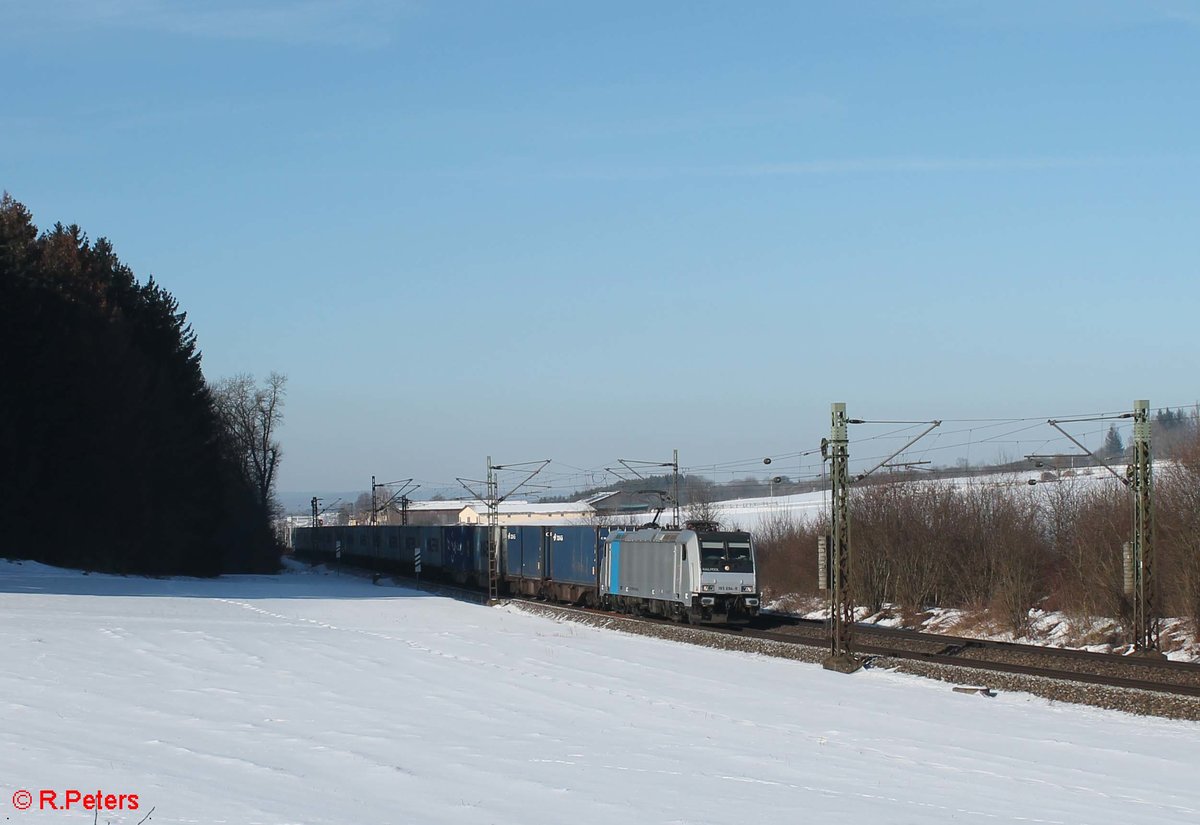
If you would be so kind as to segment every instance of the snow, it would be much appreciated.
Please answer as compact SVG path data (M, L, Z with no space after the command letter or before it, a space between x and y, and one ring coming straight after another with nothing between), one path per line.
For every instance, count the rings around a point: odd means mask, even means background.
M513 607L487 608L345 576L305 573L209 580L120 578L0 561L0 638L7 665L0 674L4 725L0 737L0 801L10 822L93 821L91 812L16 811L7 801L16 789L78 789L139 794L140 810L101 813L99 822L136 823L154 805L153 823L310 823L583 823L886 822L1192 823L1199 819L1200 726L1056 704L1014 693L992 699L953 693L947 685L876 670L845 676L800 663L631 636L527 615Z
M723 528L761 532L776 523L800 523L827 513L830 505L828 490L796 494L714 501L712 506ZM1117 484L1116 480L1103 468L1089 468L1065 471L1061 478L1045 481L1040 480L1043 470L1032 470L1028 472L996 472L979 475L926 479L898 483L907 485L940 485L963 488L980 486L1013 488L1033 496L1049 497L1057 486L1062 485L1081 490L1089 487ZM653 510L624 515L620 518L633 524L648 521L653 517ZM1165 467L1166 463L1155 463L1156 470ZM1030 485L1032 479L1038 483Z
M889 604L874 614L867 608L856 608L856 621L888 628L902 628L931 633L978 639L1084 650L1099 653L1129 654L1132 645L1119 640L1128 639L1130 634L1118 620L1101 617L1075 618L1064 612L1029 608L1029 634L1020 637L990 618L986 610L968 610L957 608L929 608L918 614L905 613L899 605ZM1200 645L1192 621L1176 617L1161 619L1161 648L1169 660L1200 663ZM765 611L821 621L829 619L828 596L800 596L790 594L764 604Z

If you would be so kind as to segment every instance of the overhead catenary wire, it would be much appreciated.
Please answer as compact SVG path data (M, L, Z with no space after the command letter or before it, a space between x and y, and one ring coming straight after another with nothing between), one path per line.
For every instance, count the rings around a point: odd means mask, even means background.
M1021 438L1052 420L1068 423L1087 420L1116 425L1119 433L1126 434L1129 410L1111 410L1101 412L1056 416L1031 416L945 418L933 441L900 455L919 455L923 460L963 449L969 466L980 447L1042 451L1057 440L1053 437ZM790 464L784 474L791 483L809 483L823 478L821 461L806 461L820 452L816 447L798 450L794 448L783 450L764 450L751 457L712 462L698 461L679 468L680 475L705 477L719 482L723 479L769 480ZM568 496L582 490L604 487L604 477L617 480L621 477L609 473L607 466L587 467L556 461L544 475L547 482L543 495ZM862 427L891 426L896 428L877 433L863 432L855 439L856 445L879 444L902 438L925 421L884 418L864 418ZM453 481L419 479L425 495L445 494L456 486ZM892 450L880 449L854 456L855 465L862 465L887 457ZM1196 403L1164 404L1157 410L1195 408ZM1086 441L1105 434L1105 428L1077 434ZM763 470L763 456L769 457L777 465L770 470Z

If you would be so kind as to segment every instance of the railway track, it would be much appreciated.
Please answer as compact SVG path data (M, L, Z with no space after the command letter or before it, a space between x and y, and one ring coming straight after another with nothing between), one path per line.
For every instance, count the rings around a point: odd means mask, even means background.
M1200 696L1200 665L1157 658L1111 654L978 639L856 624L854 651L869 656L882 656L1073 681L1090 684L1155 691L1179 695ZM764 632L777 634L780 639L792 634L826 640L824 622L782 616L769 616L764 619Z
M867 667L882 660L904 660L961 669L965 668L1122 689L1138 690L1177 696L1200 697L1200 665L1156 659L1147 659L973 639L897 629L857 625L853 652L862 656ZM562 614L576 614L594 619L605 617L672 627L687 627L691 631L744 639L752 639L820 649L829 645L824 622L781 616L768 616L756 625L746 627L682 626L669 620L616 614L592 609L560 606L530 599L510 599L514 602Z

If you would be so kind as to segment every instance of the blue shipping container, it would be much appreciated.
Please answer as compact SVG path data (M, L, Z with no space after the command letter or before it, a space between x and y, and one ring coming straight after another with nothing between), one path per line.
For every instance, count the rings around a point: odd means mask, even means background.
M479 528L468 526L448 526L443 529L444 546L443 551L443 564L446 572L469 573L476 569L475 549L478 545L474 540Z
M504 567L505 575L510 578L518 578L521 574L522 546L522 533L514 528L502 528L502 536L504 540Z
M598 560L598 529L590 526L561 526L547 529L548 559L549 563L547 577L556 582L586 585L594 584L597 580Z
M531 526L524 526L520 527L508 527L509 532L518 532L521 536L522 557L520 574L523 578L537 580L544 578L545 574L545 565L543 559L543 538L546 528Z

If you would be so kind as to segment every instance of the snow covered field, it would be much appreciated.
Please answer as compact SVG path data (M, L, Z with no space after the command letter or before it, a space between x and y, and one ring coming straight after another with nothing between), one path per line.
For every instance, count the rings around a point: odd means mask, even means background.
M206 581L118 578L0 561L0 639L6 663L0 678L0 804L11 823L92 822L92 812L37 810L41 789L139 794L139 810L102 812L99 822L138 823L153 806L152 823L529 823L939 823L943 822L1158 823L1200 822L1200 725L1056 705L1017 694L991 699L955 694L944 684L875 671L843 677L810 665L632 637L522 614L512 608L485 608L346 577L303 573ZM32 792L34 809L19 812L9 800L20 788Z

